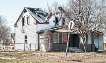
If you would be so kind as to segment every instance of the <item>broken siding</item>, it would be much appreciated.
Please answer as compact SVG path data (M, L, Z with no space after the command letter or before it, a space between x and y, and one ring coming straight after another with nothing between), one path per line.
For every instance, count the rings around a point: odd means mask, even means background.
M59 21L57 26L55 26L55 16L53 16L49 19L49 23L47 24L37 24L36 27L36 31L44 30L52 28L59 26L62 26L62 20ZM60 18L59 16L58 18Z
M41 23L44 23L46 18L48 15L49 14L43 11L39 8L26 8L30 13L33 17L34 18L38 20L40 24Z

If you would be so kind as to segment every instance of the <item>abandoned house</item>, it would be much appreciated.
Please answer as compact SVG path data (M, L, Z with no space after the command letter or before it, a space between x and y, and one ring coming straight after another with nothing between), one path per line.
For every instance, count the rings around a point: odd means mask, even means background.
M46 52L47 51L65 51L68 38L68 33L69 33L71 32L67 30L67 26L68 26L67 20L64 15L60 12L58 12L54 14L48 14L48 13L44 11L39 8L33 8L25 7L19 17L14 26L15 28L15 50L21 51L25 50L23 51L33 51L38 50ZM88 36L88 51L91 51L93 49L103 50L104 49L103 42L104 44L103 38L103 34L98 34L100 35L95 36L94 40L94 44L93 45L91 40L92 39L91 36ZM82 41L80 37L76 33L72 33L70 34L69 47L76 47L80 49L84 49L83 48L81 44L81 40ZM93 46L92 48L92 44Z

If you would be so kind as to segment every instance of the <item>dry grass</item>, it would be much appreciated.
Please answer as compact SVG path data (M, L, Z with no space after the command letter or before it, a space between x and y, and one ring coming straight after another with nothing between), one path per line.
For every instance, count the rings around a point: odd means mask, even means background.
M68 55L66 59L65 57L65 53L61 52L53 52L45 53L39 52L41 53L37 52L0 52L0 63L106 63L106 53L100 53L102 54L94 53L85 53L87 54L81 53L68 53Z

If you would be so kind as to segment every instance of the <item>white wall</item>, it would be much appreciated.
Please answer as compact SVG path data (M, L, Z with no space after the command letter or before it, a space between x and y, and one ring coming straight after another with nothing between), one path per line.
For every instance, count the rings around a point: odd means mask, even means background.
M16 50L21 49L23 50L24 49L25 35L27 35L27 43L28 43L25 48L28 50L28 48L30 48L29 44L30 45L31 43L31 49L34 50L38 49L38 34L35 32L42 30L49 29L55 27L55 21L54 23L55 19L55 16L52 16L49 20L49 24L36 24L36 20L31 16L29 12L26 12L25 14L24 12L17 23L17 27L15 27L15 43L23 43L21 44L16 44L15 47ZM22 17L24 17L25 15L25 27L24 25L22 29ZM27 23L26 17L29 16L29 26ZM57 26L62 26L62 21L63 20L59 21L59 25ZM59 15L58 18L60 19ZM24 31L24 33L21 32Z
M38 42L37 38L38 40L36 30L35 25L36 27L36 22L33 17L28 13L30 12L25 12L27 13L23 13L21 17L26 16L25 17L25 27L24 25L22 29L22 23L21 19L23 18L20 18L20 19L17 24L17 27L15 27L15 43L24 43L25 41L25 35L27 35L27 42L28 44L26 46L27 51L29 47L30 48L29 44L31 44L31 49L34 50L38 49ZM24 44L16 44L15 47L16 50L21 49L23 50L24 48ZM28 26L26 19L27 16L29 16L29 21L30 21ZM22 30L24 30L24 33L22 33Z
M49 24L37 24L36 27L36 31L38 31L48 29L56 27L55 26L55 16L53 15L49 20ZM58 26L62 26L62 21L61 19L58 23ZM59 17L58 17L59 19L61 18Z

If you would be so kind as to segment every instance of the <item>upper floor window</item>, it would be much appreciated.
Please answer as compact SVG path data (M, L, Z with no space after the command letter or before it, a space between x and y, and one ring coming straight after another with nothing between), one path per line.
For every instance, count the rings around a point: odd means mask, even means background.
M58 18L58 17L55 17L55 26L58 25L58 21L59 23Z
M62 18L62 26L66 25L65 24L65 18Z
M26 17L27 21L28 26L30 22L29 17L30 16Z
M22 26L26 25L25 24L25 17L22 17Z

